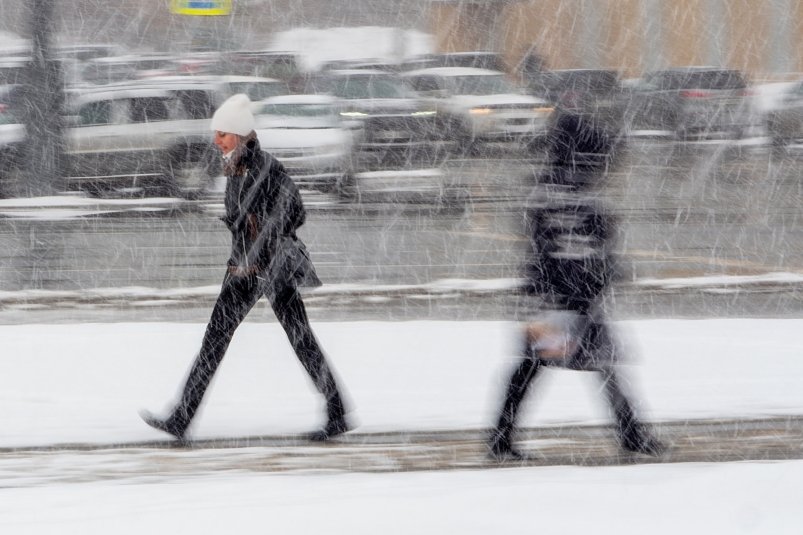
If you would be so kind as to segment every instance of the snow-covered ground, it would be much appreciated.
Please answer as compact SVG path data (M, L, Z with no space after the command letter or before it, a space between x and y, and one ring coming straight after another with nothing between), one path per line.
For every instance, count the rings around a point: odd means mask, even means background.
M237 533L242 529L301 534L326 529L335 533L487 533L495 529L515 533L678 533L801 533L803 514L798 502L803 490L803 461L680 464L609 467L553 467L421 473L362 474L350 472L271 473L221 472L196 477L168 476L157 481L136 478L3 489L3 470L15 467L14 454L0 456L0 533ZM145 323L1 326L0 393L0 448L73 442L114 443L162 438L138 419L138 409L167 409L198 346L204 324ZM313 325L347 391L359 431L483 428L489 426L512 355L515 324L504 322L332 322ZM651 421L799 414L803 411L803 320L713 319L629 321L617 324L630 358L624 368L643 415ZM246 323L239 329L193 429L195 438L306 432L320 423L320 404L277 324ZM551 370L542 377L524 413L524 426L606 422L608 417L593 374Z

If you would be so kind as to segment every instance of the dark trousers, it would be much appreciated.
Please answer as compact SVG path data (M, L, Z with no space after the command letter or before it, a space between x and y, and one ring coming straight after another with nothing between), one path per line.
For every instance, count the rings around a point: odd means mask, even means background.
M227 274L224 281L205 333L200 351L189 372L179 402L170 418L170 424L182 430L187 428L195 415L212 378L224 357L235 331L262 295L266 295L299 360L311 378L315 386L327 401L327 414L330 419L341 418L345 412L334 376L329 367L319 344L312 331L302 299L295 285L278 282L269 283L263 279L254 276L244 277L234 277Z
M586 328L579 343L580 351L597 352L610 352L608 362L599 364L594 371L599 374L606 399L612 410L616 425L617 435L620 441L627 441L641 432L640 424L633 410L631 403L623 389L613 361L615 350L605 324L593 322ZM522 349L522 357L516 366L509 380L495 433L496 437L509 441L515 429L519 408L544 362L525 340Z

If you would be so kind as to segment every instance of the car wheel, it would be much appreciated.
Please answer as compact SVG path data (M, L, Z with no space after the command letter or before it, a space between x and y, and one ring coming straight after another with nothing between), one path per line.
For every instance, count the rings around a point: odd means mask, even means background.
M213 178L220 171L216 151L211 145L201 146L191 146L174 151L173 156L170 160L170 168L166 178L165 189L177 196L187 199L196 199L204 194L210 186Z

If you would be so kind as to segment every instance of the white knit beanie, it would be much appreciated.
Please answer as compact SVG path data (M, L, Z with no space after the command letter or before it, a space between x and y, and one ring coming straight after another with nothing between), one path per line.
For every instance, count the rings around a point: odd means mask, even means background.
M217 131L236 134L242 136L248 135L255 127L255 121L251 109L251 101L247 95L240 93L229 97L217 110L212 117L211 126L211 131Z

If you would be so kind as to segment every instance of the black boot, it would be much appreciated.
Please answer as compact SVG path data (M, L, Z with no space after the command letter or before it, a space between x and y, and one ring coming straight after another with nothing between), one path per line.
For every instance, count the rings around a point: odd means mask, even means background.
M619 440L622 449L629 452L656 457L660 456L666 451L666 447L649 432L643 424L635 424L630 426L627 430L619 433Z
M154 428L169 434L173 436L180 441L184 441L187 427L186 425L182 425L178 422L172 416L166 419L159 418L148 411L141 411L140 414L145 423Z
M310 441L324 442L349 431L351 428L346 418L345 411L340 394L336 391L328 401L327 406L327 422L323 428L310 434L309 437Z
M509 433L499 430L492 432L487 444L488 448L488 455L489 459L499 462L514 461L527 461L533 458L523 453L512 445Z
M536 375L540 366L540 362L535 356L526 341L522 350L523 358L512 375L507 388L497 424L488 441L489 457L497 461L514 460L527 460L526 456L513 447L511 438L515 430L515 424L520 405L524 398L529 386Z
M666 448L653 436L645 425L641 423L635 414L630 401L620 385L618 377L613 367L609 367L602 370L603 384L607 398L613 411L616 424L616 434L622 449L629 452L653 456L659 456L663 454Z
M325 442L350 430L350 427L344 416L336 419L329 419L323 428L314 432L309 435L309 440L317 442Z

